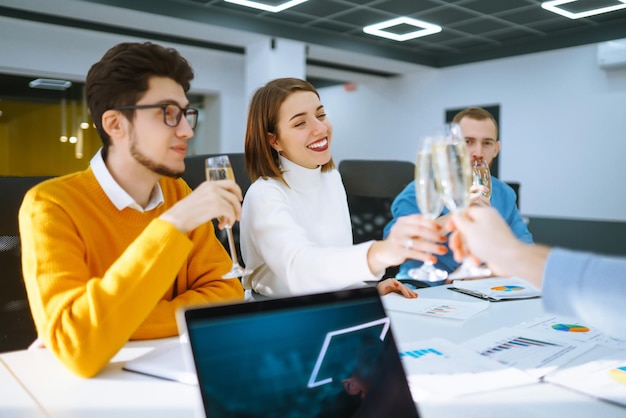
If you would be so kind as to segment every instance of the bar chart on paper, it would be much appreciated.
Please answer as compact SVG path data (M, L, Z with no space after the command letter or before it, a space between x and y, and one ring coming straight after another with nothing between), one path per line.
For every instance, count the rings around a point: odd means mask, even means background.
M537 380L529 375L517 369L509 367L480 355L464 347L441 338L431 338L424 340L401 344L399 353L404 367L414 400L419 401L426 399L443 399L473 393L486 392L502 388L532 383Z
M483 311L489 307L489 302L485 301L475 301L469 302L444 299L425 298L409 299L397 294L394 293L386 295L382 298L383 304L386 309L406 312L441 318L461 320L466 320Z
M544 333L514 328L503 328L491 332L464 343L465 346L472 349L481 355L492 359L504 364L524 370L534 376L539 378L581 354L591 349L595 344L564 339L560 339L555 336L547 339Z
M540 364L544 361L546 354L550 354L561 351L564 345L518 336L520 337L512 337L496 342L478 354L489 357L495 357L501 362L507 364L514 364L520 362L528 362L532 364Z

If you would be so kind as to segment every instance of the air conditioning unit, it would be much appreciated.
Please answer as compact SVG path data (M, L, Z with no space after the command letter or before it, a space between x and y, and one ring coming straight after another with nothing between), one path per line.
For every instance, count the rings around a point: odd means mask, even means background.
M604 70L611 70L615 69L626 68L626 39L621 39L604 42L598 44L597 52L598 66Z

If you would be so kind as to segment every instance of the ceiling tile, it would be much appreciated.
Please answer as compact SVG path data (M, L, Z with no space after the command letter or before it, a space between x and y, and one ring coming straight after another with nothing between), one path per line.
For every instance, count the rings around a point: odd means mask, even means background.
M540 8L541 0L310 0L280 13L272 13L228 3L221 0L81 0L85 3L96 3L185 19L199 23L226 27L232 29L288 38L307 43L345 49L423 65L440 66L453 65L614 39L626 38L626 9L610 13L572 20ZM444 26L441 33L402 42L370 36L362 31L363 26L401 16L405 16ZM49 16L47 23L118 33L128 36L140 36L198 46L199 41L205 48L220 47L216 42L185 37L173 32L140 31L135 28L121 28L114 24L109 25L82 21L71 17ZM617 0L579 0L566 6L572 11L583 11L589 8L616 4ZM222 41L222 48L244 50L244 46ZM42 21L42 12L32 10L32 20ZM12 16L10 8L0 6L0 15ZM28 19L28 12L15 17ZM481 54L471 54L464 52L472 50Z

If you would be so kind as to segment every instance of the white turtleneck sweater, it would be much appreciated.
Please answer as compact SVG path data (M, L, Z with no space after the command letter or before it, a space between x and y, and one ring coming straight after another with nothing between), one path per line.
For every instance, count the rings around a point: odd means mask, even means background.
M361 284L366 280L378 280L382 274L374 276L368 267L367 252L374 241L353 245L351 225L345 190L337 169L322 174L321 168L307 169L280 156L284 177L290 188L276 178L258 179L249 187L244 200L240 228L241 251L245 265L255 270L253 274L243 280L244 287L268 296L282 296L335 290Z

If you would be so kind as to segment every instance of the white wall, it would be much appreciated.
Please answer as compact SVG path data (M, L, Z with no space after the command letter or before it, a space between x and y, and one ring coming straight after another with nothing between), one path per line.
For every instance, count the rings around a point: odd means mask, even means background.
M36 76L59 77L75 81L83 81L91 65L99 60L108 49L121 42L129 42L150 40L97 32L0 17L0 27L3 33L11 36L0 36L0 72L11 74L23 74ZM163 45L175 47L190 62L195 72L195 77L192 82L191 93L205 94L218 99L207 101L213 113L206 118L212 121L218 120L220 124L204 124L192 141L191 149L196 153L223 152L241 152L243 148L243 139L245 131L245 117L247 104L244 98L244 70L245 58L243 54L228 53L181 45L158 42Z
M553 217L626 221L626 161L626 69L603 71L596 64L596 45L578 47L422 72L378 83L360 84L355 92L346 92L340 87L324 88L320 94L335 128L333 146L335 159L354 158L382 158L412 160L419 135L430 131L444 120L444 109L474 105L500 104L501 141L500 179L521 182L521 210L525 215Z
M395 159L412 160L419 135L429 131L443 121L445 109L477 104L500 104L503 142L500 165L500 179L522 182L522 212L529 216L538 216L626 221L626 193L622 184L626 177L626 79L626 69L605 72L596 65L596 45L591 45L442 69L427 69L394 79L376 79L359 81L356 91L346 92L341 86L322 89L320 93L335 128L333 151L336 162L346 158ZM132 38L0 17L1 32L12 36L0 36L0 72L66 77L73 80L83 80L88 69L110 46ZM190 61L196 72L191 92L211 95L206 102L211 112L193 147L194 153L217 152L237 152L243 149L247 103L245 96L245 56L173 44Z

